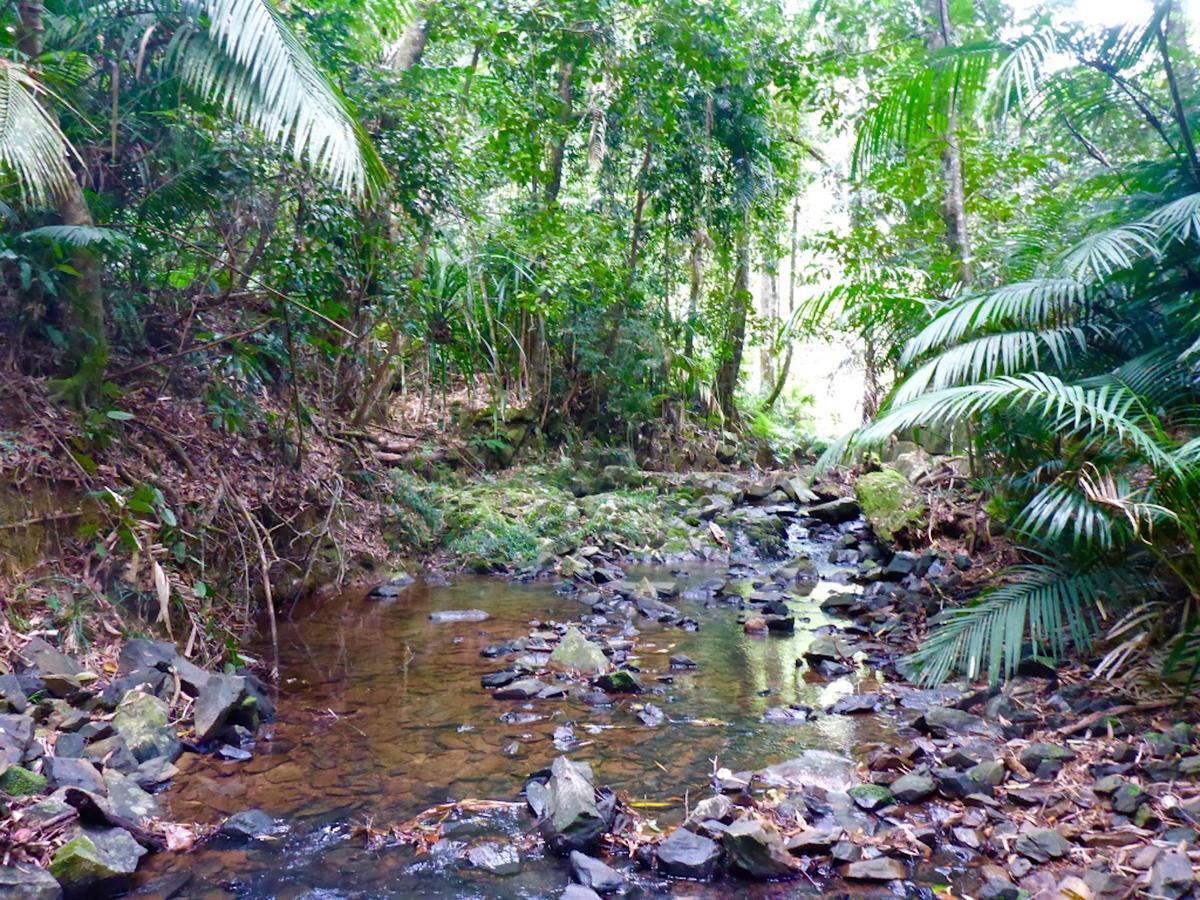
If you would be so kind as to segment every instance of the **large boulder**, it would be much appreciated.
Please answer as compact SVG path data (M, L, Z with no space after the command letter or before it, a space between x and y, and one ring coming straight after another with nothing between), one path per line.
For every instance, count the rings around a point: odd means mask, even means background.
M585 850L595 845L611 825L615 811L615 799L610 793L598 801L590 767L584 763L575 763L565 757L557 757L551 765L551 778L546 782L541 828L543 836L551 850L564 855L573 850Z
M880 470L860 476L855 485L855 493L863 514L879 538L888 543L907 545L921 532L928 519L928 507L920 495L906 477L894 468L885 467Z
M808 516L829 524L838 524L854 520L860 513L860 508L858 503L855 499L843 497L810 507L805 511Z

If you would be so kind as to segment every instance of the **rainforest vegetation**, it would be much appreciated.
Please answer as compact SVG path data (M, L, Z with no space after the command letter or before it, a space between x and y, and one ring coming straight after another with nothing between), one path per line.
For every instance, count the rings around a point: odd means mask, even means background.
M1200 271L1197 34L1180 0L1128 4L1097 17L1070 3L1017 4L996 0L222 0L9 0L0 4L0 393L0 458L19 473L37 442L103 512L105 524L68 532L90 575L121 558L145 569L150 602L202 605L190 630L211 633L224 605L247 613L281 524L308 535L355 517L351 495L406 507L416 531L433 528L442 504L419 482L442 465L438 441L462 434L476 473L522 460L551 462L579 444L626 449L648 465L687 465L678 450L714 434L715 462L772 466L747 448L772 443L777 464L795 449L821 466L870 466L895 440L918 441L964 457L993 525L1014 550L990 589L936 622L916 658L927 678L1011 674L1032 645L1049 658L1103 647L1102 672L1144 663L1169 677L1194 677L1200 662ZM862 405L849 433L817 433L809 414L824 387L807 379L815 346L849 347L839 387ZM264 515L265 497L290 490L322 511L303 527ZM211 528L241 533L238 577L222 583ZM173 485L135 451L153 445L196 489ZM190 456L218 437L229 471L206 469ZM385 446L422 420L422 456ZM247 461L263 465L256 484L232 483Z

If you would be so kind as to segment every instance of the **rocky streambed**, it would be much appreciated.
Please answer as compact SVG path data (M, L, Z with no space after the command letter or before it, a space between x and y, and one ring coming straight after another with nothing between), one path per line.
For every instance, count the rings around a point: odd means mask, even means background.
M164 897L589 897L600 895L777 897L831 892L883 896L1065 897L1188 896L1196 887L1199 746L1186 709L1092 685L1033 658L1003 691L964 683L926 690L908 683L901 659L928 616L956 593L975 563L961 554L899 550L880 542L850 497L810 496L796 482L734 484L710 478L689 517L712 539L657 565L639 565L600 546L581 546L550 561L554 576L525 582L489 578L415 579L303 603L281 624L278 719L255 732L236 716L265 707L244 675L235 700L215 732L203 727L200 676L188 685L174 659L140 658L116 667L119 674L150 668L165 678L149 692L184 697L183 717L158 732L208 737L171 764L172 789L154 798L163 822L193 823L191 852L146 855L133 881L135 895ZM901 505L884 525L895 539L912 517ZM170 655L167 646L139 643L137 653ZM45 762L22 760L35 775Z

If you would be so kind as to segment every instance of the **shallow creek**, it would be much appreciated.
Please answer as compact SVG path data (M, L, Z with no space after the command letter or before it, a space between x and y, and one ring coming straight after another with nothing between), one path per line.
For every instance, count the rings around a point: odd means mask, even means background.
M435 803L468 798L516 800L526 777L564 752L553 745L554 730L571 721L582 746L569 751L570 758L591 762L598 783L611 786L634 800L670 801L671 807L641 810L664 827L679 822L686 804L707 797L714 764L736 770L762 768L814 747L854 756L864 744L889 738L895 721L879 715L823 715L804 725L764 723L764 710L797 702L820 709L848 692L871 689L870 672L830 682L794 664L826 618L817 605L835 584L822 580L811 597L792 602L798 626L794 636L747 636L731 606L678 601L701 625L694 634L639 619L638 662L650 692L597 710L574 700L494 701L478 680L497 665L479 654L488 644L528 635L531 620L546 623L577 618L588 608L554 593L553 582L522 584L487 578L463 578L446 587L419 583L393 601L368 600L360 590L300 605L280 625L280 687L278 717L245 763L186 754L174 787L163 796L176 820L211 823L240 810L259 807L287 825L277 841L249 846L218 837L190 854L160 854L139 871L139 884L186 872L191 878L179 896L274 898L444 897L557 898L570 879L565 861L533 851L518 874L502 877L473 868L454 854L417 856L409 846L368 850L353 826L398 824ZM716 897L784 897L818 892L803 879L786 885L645 882L641 896ZM445 829L450 841L502 840L530 829L530 818L505 812L465 817ZM491 617L482 623L435 623L428 617L434 610L485 608ZM633 707L649 700L669 719L655 728L640 722ZM699 665L695 671L669 672L668 656L686 653ZM719 575L723 569L694 567L685 583ZM504 721L505 713L534 714L534 721ZM673 676L673 683L657 683L658 674ZM929 871L925 883L945 880Z

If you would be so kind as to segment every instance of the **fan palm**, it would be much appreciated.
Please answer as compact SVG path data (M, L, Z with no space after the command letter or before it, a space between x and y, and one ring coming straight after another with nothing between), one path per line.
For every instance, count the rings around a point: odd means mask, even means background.
M1200 204L1190 129L1171 64L1166 3L1147 22L1078 46L1064 34L1038 34L989 57L998 65L988 87L1007 103L1015 98L1034 125L1053 113L1056 122L1081 115L1114 117L1118 96L1154 130L1167 150L1168 165L1151 158L1118 172L1119 193L1104 193L1115 182L1108 171L1080 185L1077 218L1087 235L1058 254L1043 254L1038 277L948 300L907 345L901 362L908 372L876 419L832 449L829 459L908 430L974 420L981 459L1000 473L994 483L1015 511L1008 523L1030 552L1055 562L1016 568L1000 586L963 608L944 614L915 659L927 681L940 681L956 670L998 678L1011 675L1026 652L1060 658L1070 648L1087 649L1117 609L1144 605L1155 588L1186 599L1157 605L1155 617L1138 616L1138 628L1156 628L1170 651L1161 660L1177 665L1196 649L1200 611L1200 443L1189 438L1200 421L1195 354L1200 345L1199 282L1189 264L1200 244ZM859 140L859 162L904 146L915 131L937 122L947 102L977 102L984 92L977 70L983 51L947 51L942 68L956 74L944 90L929 76L909 86L905 103L889 99L867 116ZM1156 642L1127 635L1120 657L1124 663L1150 652ZM1051 72L1050 57L1071 51L1081 65Z

